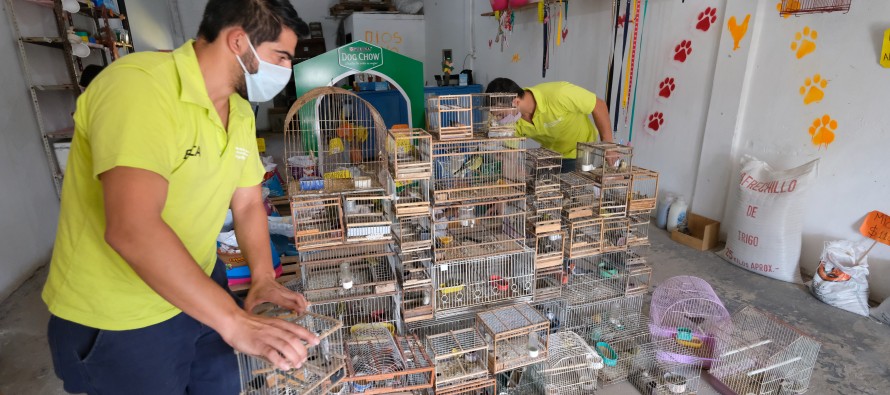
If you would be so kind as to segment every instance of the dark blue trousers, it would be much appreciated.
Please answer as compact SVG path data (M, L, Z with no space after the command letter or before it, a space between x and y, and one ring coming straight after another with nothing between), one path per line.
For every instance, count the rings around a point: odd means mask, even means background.
M183 394L232 395L238 394L240 385L237 361L233 349L225 343L217 332L181 312L169 320L144 328L120 331L100 330L52 316L48 326L48 339L56 375L63 381L65 390L69 393L147 395L179 395ZM218 261L212 275L214 280L228 290L224 264Z

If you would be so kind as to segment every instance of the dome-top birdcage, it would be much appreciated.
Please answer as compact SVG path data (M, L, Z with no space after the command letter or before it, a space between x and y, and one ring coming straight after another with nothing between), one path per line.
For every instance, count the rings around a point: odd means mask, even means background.
M332 87L320 87L307 92L294 103L285 118L285 159L289 192L290 196L323 193L333 193L380 188L379 171L383 167L386 126L382 118L374 107L354 93L340 88Z

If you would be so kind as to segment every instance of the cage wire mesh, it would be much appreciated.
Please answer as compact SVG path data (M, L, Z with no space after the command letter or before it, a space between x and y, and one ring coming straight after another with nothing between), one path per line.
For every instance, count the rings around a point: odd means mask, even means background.
M322 248L308 249L302 249L298 251L298 259L301 264L324 263L339 263L345 260L364 258L371 258L381 256L390 256L394 255L395 247L391 241L382 240L384 241L373 241L346 245L330 246Z
M379 327L364 327L353 331L352 336L344 342L347 358L348 376L343 380L349 383L351 392L371 395L403 391L407 392L432 388L434 381L434 368L421 343L413 336L402 337L393 335L390 331Z
M417 336L420 339L424 340L430 336L446 333L450 331L457 331L475 327L476 314L470 313L442 318L437 318L433 320L413 322L406 325L406 334Z
M633 212L648 211L654 210L656 205L659 177L659 173L657 172L636 166L632 167L632 191L630 195L629 211Z
M388 294L377 294L360 297L353 299L310 304L310 311L317 314L341 320L347 339L354 331L366 328L383 328L394 334L402 328L402 322L399 303L399 295L396 291ZM284 285L288 288L299 292L299 288L292 282Z
M432 257L430 249L424 249L402 252L399 256L399 270L402 287L401 308L403 320L407 323L422 320L432 319L434 315L434 306L432 299L434 292L431 273Z
M685 345L684 350L688 359L701 359L704 367L708 368L715 357L714 352L717 337L726 331L732 324L729 313L710 285L702 279L691 276L678 276L667 279L657 286L652 295L650 309L651 332L655 338L673 338Z
M563 217L568 220L574 220L593 217L594 213L593 208L594 200L600 193L593 179L586 177L578 172L571 172L558 175L563 195Z
M403 216L395 219L394 236L402 251L407 251L423 249L428 251L432 246L432 218L428 213L414 216Z
M317 335L320 340L319 345L306 347L308 353L307 358L301 367L288 370L281 370L264 358L248 355L240 352L236 352L240 372L241 394L250 395L315 394L324 394L337 384L344 377L346 364L342 346L341 323L333 319L309 313L300 314L284 313L276 309L272 314L277 317L296 324Z
M473 114L474 126L474 132L492 138L515 136L516 124L521 117L519 110L512 104L517 95L510 93L481 93L472 95Z
M406 179L395 181L388 173L383 176L387 184L387 195L392 196L393 202L394 214L398 217L404 216L421 215L430 213L430 186L431 182L429 178L417 179Z
M526 182L524 166L516 166L524 162L525 150L521 148L522 138L500 138L498 139L478 139L462 141L433 141L433 200L435 204L466 202L472 200L501 198L524 195Z
M535 284L534 252L524 247L519 252L445 262L437 262L433 268L433 279L435 291L435 309L437 318L463 313L469 310L481 308L491 303L530 300L534 294Z
M676 357L683 354L682 346L673 339L663 339L642 345L633 359L633 364L628 379L642 394L697 394L701 386L701 374L702 366L700 361L691 361Z
M579 142L577 146L577 157L580 170L586 174L601 182L611 179L619 179L630 178L632 166L633 147L612 143L605 142L591 143L581 143Z
M559 181L558 176L561 172L562 162L562 154L545 148L535 148L527 151L525 164L528 177L529 191L535 193L539 192L539 189L550 190L554 187L559 185Z
M422 129L416 128L392 129L387 132L386 149L387 167L395 180L417 179L430 178L432 173L431 148L432 136Z
M562 269L563 263L564 245L565 237L564 232L559 231L540 235L528 234L527 239L527 245L535 250L535 266L537 270L557 267Z
M629 295L644 294L648 293L652 279L652 267L647 264L645 259L638 255L637 251L628 251L628 253L623 270L626 275L626 279L625 294Z
M626 264L626 251L614 251L612 252L575 259L568 260L567 267L567 278L564 292L570 305L578 305L618 297L624 295L626 283L626 273L621 270Z
M594 181L594 192L592 210L595 215L599 217L609 218L614 217L627 217L628 200L631 184L631 179L610 178L606 178L601 181Z
M578 305L568 305L566 311L566 329L579 334L591 345L595 345L605 339L613 339L628 333L639 330L642 326L642 313L643 295L626 297L622 296L595 302Z
M535 286L534 301L541 301L561 297L564 273L562 267L549 267L551 268L536 269L535 276Z
M784 16L814 13L841 12L848 13L853 0L782 0L780 10L780 14Z
M376 256L343 260L338 263L309 263L301 265L301 280L302 292L308 301L314 303L322 303L353 299L357 297L391 293L395 292L397 283L392 263L385 254Z
M573 332L557 332L548 335L548 356L546 360L538 364L528 366L522 378L535 382L540 382L538 385L543 387L543 394L550 395L560 395L593 394L597 387L598 371L604 367L603 360L580 336Z
M633 365L634 359L643 345L648 344L652 341L648 326L648 320L639 313L639 319L629 321L629 325L621 331L604 333L600 340L590 344L604 360L604 367L600 372L598 380L601 386L606 386L626 381Z
M488 370L494 374L540 362L546 360L548 353L548 346L549 320L534 308L525 303L521 303L477 313L476 326L489 346Z
M651 210L644 210L640 211L632 211L628 213L629 227L627 239L628 246L649 245L649 228L651 220Z
M473 114L473 95L444 95L442 96L432 96L427 98L427 121L429 132L437 137L440 141L464 139L472 138L474 125Z
M497 395L497 387L496 380L489 378L478 380L464 384L461 384L447 387L442 389L438 389L435 391L435 395Z
M376 176L382 167L384 145L387 131L384 121L374 107L353 93L337 87L323 87L311 90L302 96L293 104L285 118L285 162L287 166L286 176L290 196L321 193L342 192L381 186Z
M386 214L391 211L391 199L381 194L377 195L362 194L349 194L343 196L343 204L346 229L346 242L355 242L377 240L387 240L392 238L392 222Z
M440 262L521 251L525 242L525 230L526 200L520 197L489 202L481 202L443 207L438 206L433 209L435 232L434 254L436 261Z
M740 394L752 393L759 394L801 394L808 390L813 370L821 345L813 338L792 327L778 318L755 308L748 306L732 315L732 325L724 328L724 336L719 336L717 348L717 358L709 372L724 388Z
M436 368L436 389L463 384L488 378L488 346L475 328L468 328L426 337L427 349Z
M550 329L550 333L567 330L564 325L566 318L566 308L567 304L565 298L561 297L542 301L535 301L529 304L537 310L549 321Z
M543 394L543 387L540 381L528 379L524 377L528 369L524 368L513 369L496 375L497 385L499 395L539 395Z
M303 198L292 198L290 205L294 225L295 239L295 245L297 249L320 247L341 244L345 239L345 229L340 196L333 197Z

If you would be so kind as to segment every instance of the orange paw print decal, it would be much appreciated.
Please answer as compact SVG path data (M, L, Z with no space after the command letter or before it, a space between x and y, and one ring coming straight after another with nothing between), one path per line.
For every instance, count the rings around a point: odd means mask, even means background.
M816 74L811 78L806 78L805 82L800 88L800 93L803 99L805 105L821 101L824 97L824 92L828 84L828 81L822 78L820 74Z
M795 34L795 38L790 47L792 51L795 51L796 59L801 59L816 50L816 42L818 35L817 31L807 26L801 31Z
M837 121L831 118L829 115L825 114L821 118L817 118L810 127L809 130L813 144L819 147L819 148L826 147L834 141L835 133L834 133L838 126Z

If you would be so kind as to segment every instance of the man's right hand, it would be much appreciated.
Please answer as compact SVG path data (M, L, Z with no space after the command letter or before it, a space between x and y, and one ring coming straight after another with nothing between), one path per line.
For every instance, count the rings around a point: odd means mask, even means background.
M287 370L301 367L308 355L306 347L318 345L319 341L318 337L301 326L276 318L265 317L254 315L241 311L235 317L229 325L219 331L224 340L236 350L246 354L263 357L280 369Z

